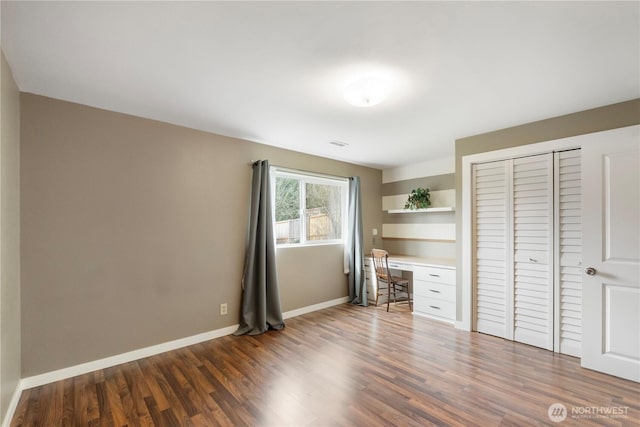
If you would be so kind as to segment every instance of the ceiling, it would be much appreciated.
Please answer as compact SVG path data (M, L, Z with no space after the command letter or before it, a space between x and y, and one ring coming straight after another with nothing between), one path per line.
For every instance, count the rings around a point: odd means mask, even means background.
M454 156L454 139L640 97L640 2L182 2L2 2L2 46L20 90L253 141L383 169ZM392 85L387 99L375 107L361 108L345 103L343 89L358 76L379 75ZM333 139L349 143L345 148L329 144Z

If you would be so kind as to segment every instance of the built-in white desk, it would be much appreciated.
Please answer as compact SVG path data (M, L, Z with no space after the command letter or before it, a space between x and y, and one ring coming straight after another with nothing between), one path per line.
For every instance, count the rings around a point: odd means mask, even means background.
M413 314L423 316L454 323L456 318L456 300L455 259L419 257L400 255L390 255L388 261L390 269L400 272L412 272L413 308ZM365 257L365 276L369 301L374 304L378 288L373 263L371 257ZM379 296L378 305L383 301L386 305L386 298Z

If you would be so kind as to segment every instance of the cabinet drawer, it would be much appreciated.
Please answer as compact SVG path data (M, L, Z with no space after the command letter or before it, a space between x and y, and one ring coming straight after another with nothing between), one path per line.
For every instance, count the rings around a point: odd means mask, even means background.
M452 269L448 269L432 267L419 266L415 266L413 272L414 276L414 280L421 280L425 281L455 285L455 278L456 272Z
M414 282L414 294L417 296L422 296L435 299L454 302L456 298L456 289L454 285L432 282L427 282L415 279Z
M456 302L436 300L416 295L414 298L414 311L424 314L440 317L451 320L455 319L456 315Z
M388 261L388 266L390 270L413 271L414 267L412 264L408 264L400 262L392 261Z

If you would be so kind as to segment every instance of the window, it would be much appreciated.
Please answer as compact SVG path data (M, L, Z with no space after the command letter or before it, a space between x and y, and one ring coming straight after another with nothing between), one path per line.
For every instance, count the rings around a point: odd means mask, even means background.
M347 217L346 213L348 188L346 179L303 174L303 173L274 168L272 172L274 191L276 245L332 243L342 243L346 235Z

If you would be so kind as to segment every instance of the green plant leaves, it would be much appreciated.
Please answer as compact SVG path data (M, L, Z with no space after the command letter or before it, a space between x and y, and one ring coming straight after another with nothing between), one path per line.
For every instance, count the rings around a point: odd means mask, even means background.
M412 190L405 204L404 209L420 209L427 208L431 205L429 189L427 188L420 188Z

